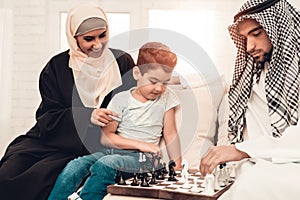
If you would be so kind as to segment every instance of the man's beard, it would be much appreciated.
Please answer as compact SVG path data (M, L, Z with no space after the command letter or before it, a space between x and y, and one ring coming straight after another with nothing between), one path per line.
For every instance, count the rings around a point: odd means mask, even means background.
M261 61L256 61L256 59L254 58L256 63L258 64L265 65L263 64L267 61L268 62L270 62L272 54L272 50L274 49L271 49L270 52L264 54L263 56L263 60Z

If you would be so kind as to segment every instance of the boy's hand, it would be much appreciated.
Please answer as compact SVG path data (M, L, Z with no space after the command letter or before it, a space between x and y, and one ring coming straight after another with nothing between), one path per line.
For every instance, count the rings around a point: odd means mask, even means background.
M137 149L142 152L149 153L151 153L155 156L161 157L162 155L161 150L159 146L155 144L147 142L138 141L137 145Z

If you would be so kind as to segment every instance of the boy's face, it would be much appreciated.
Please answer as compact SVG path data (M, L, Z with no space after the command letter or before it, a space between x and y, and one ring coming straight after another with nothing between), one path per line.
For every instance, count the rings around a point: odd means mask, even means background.
M161 94L165 92L167 85L171 78L172 72L173 71L167 72L165 72L160 66L156 69L150 69L142 75L141 75L140 71L138 67L135 67L134 76L137 81L137 85L136 92L142 97L146 100L153 100L160 96Z

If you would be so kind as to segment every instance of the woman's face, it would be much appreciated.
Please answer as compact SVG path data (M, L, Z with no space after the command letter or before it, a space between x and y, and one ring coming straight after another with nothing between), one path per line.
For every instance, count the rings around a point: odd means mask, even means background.
M82 52L83 52L90 57L97 58L101 56L106 45L105 44L107 43L106 30L104 29L97 29L76 37L77 43Z

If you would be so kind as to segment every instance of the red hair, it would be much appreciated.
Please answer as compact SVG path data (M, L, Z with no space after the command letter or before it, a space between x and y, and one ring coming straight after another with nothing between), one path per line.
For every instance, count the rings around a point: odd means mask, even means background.
M142 75L149 70L155 69L159 67L162 67L164 71L165 71L169 72L173 70L177 63L177 58L176 54L170 51L169 47L161 43L157 42L149 42L145 44L139 49L139 52L137 62L137 66L138 66L140 70Z

